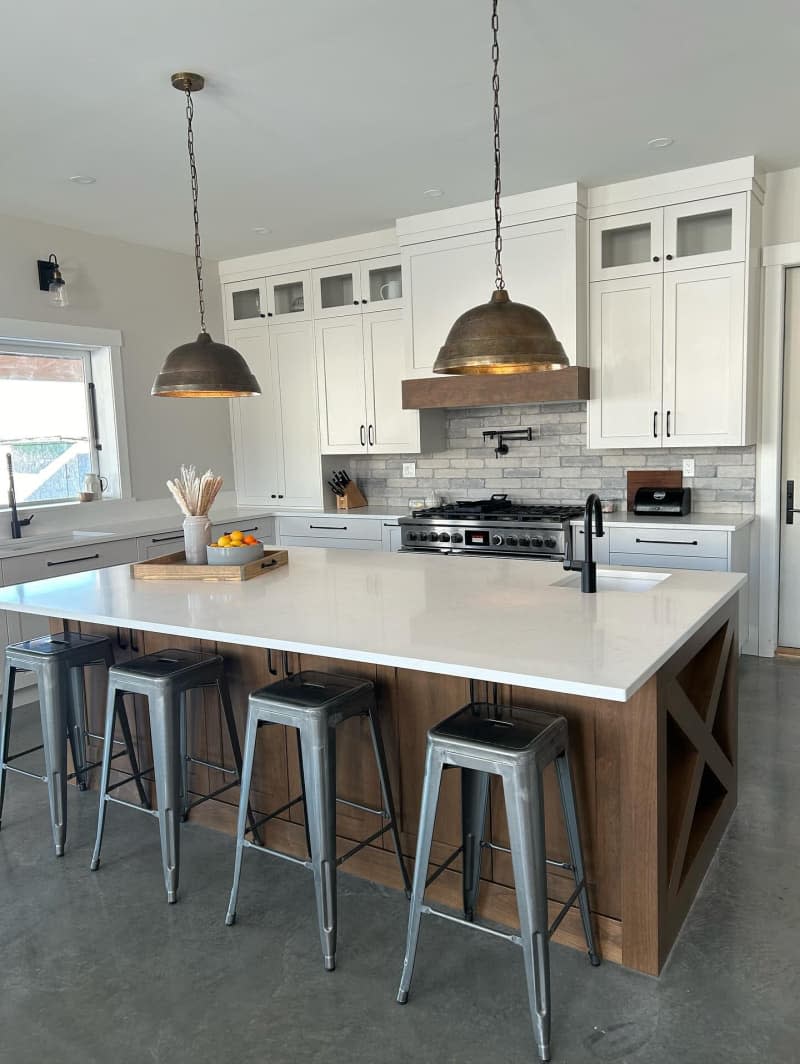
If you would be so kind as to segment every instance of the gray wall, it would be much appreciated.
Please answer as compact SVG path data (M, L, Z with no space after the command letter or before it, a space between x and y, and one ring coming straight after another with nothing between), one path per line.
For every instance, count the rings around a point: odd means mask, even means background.
M586 449L586 403L565 403L447 411L446 449L438 454L420 456L356 457L350 460L349 471L359 482L370 504L405 507L410 497L422 496L433 490L450 499L483 497L504 490L515 499L528 501L581 502L590 491L599 491L604 500L624 500L626 496L626 470L648 467L662 469L681 468L683 456L696 458L696 477L684 482L693 489L693 509L706 512L753 513L755 502L755 447L740 448L646 451L625 450L593 452ZM509 454L496 459L491 442L482 440L483 429L531 426L539 437L532 442L509 442ZM401 478L402 461L416 461L416 479Z
M199 331L193 262L192 257L32 221L0 216L0 317L120 329L123 336L122 359L133 495L142 499L166 496L165 478L174 474L182 462L191 462L203 469L210 466L225 478L227 488L234 488L228 401L157 399L150 397L151 384L168 350L195 337ZM63 310L49 305L47 294L38 290L36 259L46 259L50 252L56 252L68 287L70 305ZM221 301L216 262L205 263L208 326L216 339L223 340ZM187 219L187 249L192 237ZM92 194L76 188L76 194Z

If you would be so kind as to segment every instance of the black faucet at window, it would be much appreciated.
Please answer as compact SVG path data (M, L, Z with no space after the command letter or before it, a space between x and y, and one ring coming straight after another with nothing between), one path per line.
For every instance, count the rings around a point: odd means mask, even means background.
M585 561L576 563L573 559L574 551L573 547L572 528L569 521L565 522L565 533L566 551L564 563L564 569L570 571L581 571L581 592L586 593L597 593L596 565L593 555L592 517L594 516L595 530L594 534L598 539L604 535L602 516L601 500L595 492L588 496L585 504L584 515Z
M7 460L8 478L9 482L8 497L9 506L11 513L11 536L14 540L22 538L22 526L29 526L35 514L32 514L25 518L20 518L17 509L14 480L13 471L12 456L9 451L6 456Z

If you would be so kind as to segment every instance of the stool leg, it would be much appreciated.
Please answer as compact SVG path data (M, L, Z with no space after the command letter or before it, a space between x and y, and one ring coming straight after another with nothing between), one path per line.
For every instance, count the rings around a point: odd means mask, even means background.
M86 739L84 723L85 701L86 697L83 666L70 668L70 690L71 694L68 712L68 733L73 762L78 786L82 792L88 788L88 776L86 750Z
M242 767L243 763L242 754L228 686L224 676L217 680L217 688L227 727L229 739L240 784L242 780ZM247 815L251 832L256 843L260 845L261 841L253 810L248 803Z
M487 814L490 778L488 773L462 767L461 774L462 841L463 849L463 906L465 918L473 922L479 894L483 834Z
M54 843L56 856L63 856L67 827L67 736L68 706L71 699L69 669L61 664L47 662L38 672L40 709L46 774Z
M299 729L294 729L296 737L299 773L304 819L305 836L308 858L311 861L311 845L308 810L307 806L305 778L303 763L301 735Z
M600 965L600 957L597 951L591 918L585 876L578 818L574 792L574 786L568 752L566 751L562 755L556 758L555 762L570 853L570 861L572 865L576 888L582 884L582 889L578 897L581 915L590 961L593 966Z
M109 679L106 702L106 709L104 733L103 752L99 789L98 823L95 844L90 865L90 870L95 871L99 867L107 804L106 796L108 788L113 747L114 730L117 704L122 702L122 694L116 687L112 679Z
M406 896L410 897L411 886L407 868L402 853L385 752L380 726L377 714L377 706L371 706L368 712L369 722L374 752L378 769L383 800L384 811L388 814L390 830L392 835L396 856L400 869Z
M258 730L258 720L255 713L249 711L246 730L244 756L241 774L241 783L237 825L235 858L233 882L225 922L229 927L235 923L245 837L249 808L249 793L251 784L257 734Z
M426 884L429 859L438 802L442 770L442 756L429 741L427 749L418 832L412 893L409 912L406 948L397 1000L401 1005L407 1002L413 971L419 935L421 912Z
M311 852L322 949L325 969L332 972L335 967L336 937L337 932L336 855L336 743L335 730L328 727L326 721L312 720L300 726L311 841Z
M158 696L150 696L150 724L156 785L163 871L168 903L176 903L179 880L180 838L179 832L182 802L180 727L179 707L174 701Z
M181 778L181 822L185 822L188 818L189 808L189 775L188 742L187 697L187 692L181 692L179 699L180 743Z
M537 769L524 766L512 774L503 774L504 791L524 959L530 1011L540 1059L547 1062L550 1058L549 938L543 793L541 774Z
M132 775L139 795L141 805L146 809L151 809L150 801L142 781L136 750L123 697L119 697L116 709Z
M6 759L9 753L9 747L11 727L16 670L14 666L6 661L4 671L4 676L2 720L0 724L0 826L2 822L2 815L4 800L6 777Z

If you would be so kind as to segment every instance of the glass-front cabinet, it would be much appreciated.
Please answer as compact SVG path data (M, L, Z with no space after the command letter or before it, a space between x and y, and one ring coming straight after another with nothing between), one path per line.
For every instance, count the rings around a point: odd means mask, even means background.
M345 263L317 269L312 272L314 292L314 318L334 317L356 313L390 309L401 305L403 297L402 275L399 257L390 256L358 262Z
M747 195L743 192L664 208L664 271L721 265L744 261L746 253Z
M247 328L269 320L282 321L300 321L311 319L310 274L307 270L293 273L276 275L261 279L225 284L225 316L228 330Z
M227 330L249 328L267 319L267 299L265 278L245 281L228 283L224 287L225 308L224 309Z
M607 280L663 272L663 208L653 210L627 213L594 220L590 223L590 281Z

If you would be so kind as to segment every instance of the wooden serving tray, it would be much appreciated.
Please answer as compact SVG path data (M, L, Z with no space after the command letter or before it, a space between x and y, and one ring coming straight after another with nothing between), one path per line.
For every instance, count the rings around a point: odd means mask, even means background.
M245 581L274 570L288 563L288 552L284 549L270 549L265 550L263 558L239 565L188 565L183 551L136 563L131 566L131 574L134 579L159 580L168 579L214 581Z

